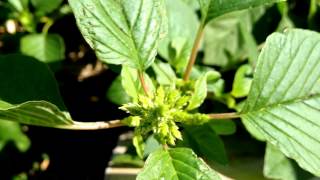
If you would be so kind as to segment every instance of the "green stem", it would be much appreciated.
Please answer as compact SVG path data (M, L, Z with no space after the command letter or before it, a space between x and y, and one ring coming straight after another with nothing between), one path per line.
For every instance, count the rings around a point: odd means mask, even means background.
M55 128L63 129L74 130L93 130L108 129L115 128L119 127L126 126L125 124L121 123L121 120L111 120L113 121L101 122L82 122L74 121L74 124L70 125L64 125L56 126Z
M312 28L312 27L314 23L313 24L314 17L316 13L317 9L317 0L310 0L310 5L309 9L308 22L309 27Z
M50 28L54 23L54 21L53 20L49 18L45 18L44 22L45 21L44 27L43 25L42 32L46 34L47 34Z
M209 118L218 120L219 119L233 119L240 118L240 115L237 113L220 113L216 114L207 114L207 115Z
M142 87L146 96L150 95L148 94L149 90L149 89L145 81L144 74L144 72L140 70L138 70L138 76Z
M192 69L192 68L195 63L198 51L203 34L204 30L204 23L200 23L202 24L199 26L195 41L192 49L191 56L190 56L188 64L183 77L184 81L187 81L189 79Z
M163 148L164 150L168 150L169 148L167 144L163 144Z
M120 121L122 120L110 120L112 121L100 122L84 122L72 121L75 123L71 125L63 125L55 126L55 128L65 129L72 130L95 130L108 129L121 127L125 126L127 126ZM215 120L224 119L235 119L240 117L240 115L236 113L219 113L217 114L207 114L208 117ZM163 147L164 149L168 149L168 145L164 144Z

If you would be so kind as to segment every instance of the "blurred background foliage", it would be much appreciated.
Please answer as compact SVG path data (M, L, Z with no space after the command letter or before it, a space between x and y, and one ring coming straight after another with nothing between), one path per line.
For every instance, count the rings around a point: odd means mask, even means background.
M97 121L124 117L124 114L117 109L117 105L127 103L130 99L121 86L120 67L112 65L105 65L98 61L94 53L85 42L77 28L70 8L66 0L0 0L0 55L15 53L30 56L47 64L55 74L66 105L74 119L80 121ZM220 17L211 22L206 28L196 65L192 73L192 78L196 78L211 67L222 73L222 79L208 86L208 98L198 111L209 113L216 112L226 112L231 109L240 110L244 99L247 95L251 84L255 62L267 36L273 32L283 31L287 28L294 27L320 31L320 0L287 0L289 1L232 13ZM35 179L59 177L59 174L77 172L80 178L98 179L104 175L98 171L106 167L119 134L127 129L98 132L72 132L25 126L12 122L0 121L0 179ZM262 179L262 166L266 145L250 136L239 121L213 122L214 124L184 132L185 144L191 147L218 170L226 174L230 174L237 179ZM196 0L167 0L167 12L169 20L169 32L167 36L160 44L158 49L157 64L148 69L149 74L162 74L162 82L170 81L170 75L171 69L164 63L169 63L181 76L188 60L199 23L199 7ZM143 163L136 155L130 142L123 141L119 144L127 148L126 154L116 155L110 163L114 166L142 167ZM284 158L283 163L291 164L292 169L287 169L280 173L265 169L264 173L270 178L279 179L307 179L313 177L302 170L292 161ZM146 155L160 146L151 136L146 143ZM192 135L202 131L212 132L203 139ZM216 138L216 140L199 149L198 145ZM210 151L217 147L216 151L221 151L218 156ZM267 153L276 154L270 146ZM222 142L216 135L222 135ZM229 166L224 166L227 162L229 158ZM78 172L82 169L89 172ZM280 153L276 158L282 158ZM73 155L75 158L65 158ZM224 146L227 150L219 149Z

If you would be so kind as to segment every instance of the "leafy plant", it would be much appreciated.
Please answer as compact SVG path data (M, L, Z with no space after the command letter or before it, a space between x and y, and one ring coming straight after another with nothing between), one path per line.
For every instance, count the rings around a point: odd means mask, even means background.
M64 59L65 47L64 40L59 34L55 34L47 33L56 20L71 12L70 7L68 6L62 6L62 0L50 0L49 2L45 2L40 0L8 0L0 4L0 7L2 7L8 11L7 28L10 29L10 33L14 33L17 31L22 31L24 34L20 41L20 51L24 54L29 56L34 57L46 63L50 63L60 61ZM19 30L17 23L18 22L21 24L22 30ZM41 32L38 32L38 26L42 26Z
M138 155L142 158L146 155L145 148L149 154L144 167L136 179L220 179L217 173L205 162L227 164L228 160L220 135L228 135L235 132L235 125L230 119L240 119L251 135L267 143L264 172L267 177L287 179L295 179L294 168L291 159L295 161L300 167L316 176L320 176L320 124L318 118L320 114L319 84L320 72L320 35L316 32L308 30L289 28L282 32L276 32L269 35L259 55L257 44L250 33L252 28L250 22L258 19L252 18L252 14L262 10L233 12L262 5L278 2L282 0L256 0L238 1L198 0L198 5L188 1L176 0L177 2L161 0L80 0L68 0L75 15L79 28L87 42L95 51L99 59L107 64L121 65L121 73L113 83L107 95L114 103L121 105L120 109L130 114L126 119L107 122L85 123L74 121L67 112L58 92L53 76L45 65L32 58L19 55L4 56L0 58L0 78L2 79L0 87L0 119L33 125L67 129L107 129L126 125L134 128L133 144ZM233 48L226 41L214 52L205 53L204 62L195 66L203 35L206 37L204 51L208 52L214 42L210 42L212 34L223 31L225 26L234 26L241 35L227 38L231 41L239 41L239 47ZM236 63L232 59L239 59L244 53L249 62L237 70L231 92L226 94L222 89L221 72L202 64L217 65L222 69L228 69ZM51 49L46 42L60 43L59 37L47 34L46 36L33 35L45 48L43 53L34 57L43 58L48 62L56 60L55 56L62 58L63 50ZM209 98L219 100L238 112L203 114L198 108ZM151 136L160 144L161 148L146 148L146 142ZM54 11L39 1L30 1L43 12ZM280 4L283 15L282 23L288 23L286 4ZM21 42L26 52L31 53L28 44L30 36ZM184 31L183 26L186 22L198 27ZM232 31L226 31L218 40L223 41ZM200 7L200 21L193 11ZM19 13L23 8L23 4L14 4ZM186 14L186 18L176 11L181 7ZM175 23L174 18L181 18L182 27ZM243 98L248 96L246 100L237 104L235 98ZM244 14L247 21L237 17L238 13ZM34 71L30 74L23 67L31 67ZM27 87L22 94L18 91L23 87ZM16 75L5 79L13 71ZM225 25L226 20L234 23ZM315 16L311 12L310 19Z

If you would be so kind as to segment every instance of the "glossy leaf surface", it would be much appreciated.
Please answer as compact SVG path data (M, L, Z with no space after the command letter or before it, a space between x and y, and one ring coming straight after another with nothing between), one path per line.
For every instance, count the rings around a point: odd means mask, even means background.
M311 92L320 77L320 34L308 30L292 29L282 34L280 33L275 33L269 36L263 49L259 57L253 82L247 101L242 113L243 122L253 128L271 144L277 148L288 157L294 159L303 168L316 175L320 176L320 138L319 134L320 130L320 96L319 91Z
M173 148L175 149L163 150L158 150L152 153L148 158L145 165L144 169L138 175L137 180L145 180L166 179L185 180L189 179L198 180L220 180L220 177L211 168L206 165L204 161L198 158L197 157L192 150L185 148Z
M96 51L97 56L104 62L114 64L123 64L128 65L137 69L143 70L150 66L154 60L157 52L157 48L160 37L162 37L166 34L167 22L165 10L165 5L163 0L110 0L106 1L102 0L85 0L81 1L75 0L68 0L76 17L78 25L83 35L92 48Z

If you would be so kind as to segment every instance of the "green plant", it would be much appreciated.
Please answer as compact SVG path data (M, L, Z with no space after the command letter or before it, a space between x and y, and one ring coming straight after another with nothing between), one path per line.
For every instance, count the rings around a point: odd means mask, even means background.
M271 178L292 178L292 167L287 157L293 159L304 169L316 176L320 176L320 146L318 133L320 129L318 118L320 114L319 83L320 35L313 31L289 28L284 31L271 34L267 39L258 57L255 41L246 33L248 27L244 24L240 24L239 31L243 33L245 41L249 50L248 57L250 64L242 66L237 72L231 95L220 91L221 77L219 72L207 66L195 66L198 51L205 28L209 26L209 22L226 13L279 1L279 0L218 1L214 0L199 0L201 21L189 19L199 29L191 30L181 36L170 18L175 18L170 11L166 14L166 3L172 3L161 0L87 0L81 1L69 0L81 32L100 60L109 64L122 65L121 74L113 84L117 92L110 91L108 96L112 97L119 93L113 101L121 105L120 109L128 112L130 116L122 120L108 122L82 123L71 120L61 99L52 75L43 64L32 59L28 61L21 60L21 56L15 55L0 57L0 76L1 80L0 91L0 119L34 125L68 129L98 129L118 127L125 125L135 127L133 143L139 156L144 157L145 142L151 135L162 146L150 153L142 172L138 175L138 179L219 179L219 175L195 154L204 156L210 161L226 164L227 160L222 142L217 134L229 134L234 132L234 125L222 122L240 118L248 131L259 140L268 142L264 173ZM214 94L212 98L222 101L239 112L203 114L197 110L208 96L207 91ZM18 81L12 86L13 79L7 77L11 72L8 67L16 67L14 79L28 79L28 81ZM237 106L231 96L240 98L248 96L244 103ZM185 140L193 141L198 146L192 149L183 147L189 144ZM167 62L156 59L157 50ZM213 64L227 65L231 62L218 62L214 60ZM33 68L32 74L20 66ZM253 80L245 75L254 72ZM150 77L150 73L146 73L150 68L155 75ZM42 89L36 89L34 84L41 85ZM25 93L18 92L23 86ZM231 55L241 56L239 52ZM286 12L283 7L284 20ZM280 172L272 170L277 168ZM174 8L174 4L168 6ZM220 126L214 123L219 122Z
M6 0L1 3L2 10L6 16L6 25L9 33L13 34L20 31L23 35L20 41L20 51L24 54L33 57L46 63L51 63L63 60L65 51L65 46L63 38L58 34L54 34L48 33L51 26L59 19L66 15L71 13L70 7L66 5L61 5L63 0L51 0L47 2L36 0Z

